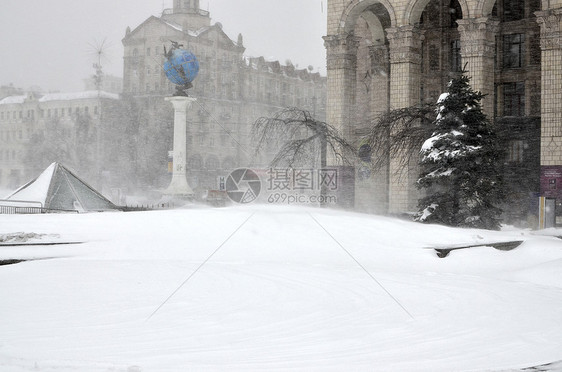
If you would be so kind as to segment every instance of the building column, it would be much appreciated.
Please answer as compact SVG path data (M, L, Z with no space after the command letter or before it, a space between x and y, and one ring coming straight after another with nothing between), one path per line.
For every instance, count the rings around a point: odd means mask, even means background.
M492 116L494 112L494 74L495 66L496 38L499 28L499 21L486 17L474 18L461 19L457 21L461 39L461 53L463 68L466 64L467 75L471 78L471 86L475 91L479 91L486 95L482 101L482 106L483 112L489 116Z
M338 129L345 138L351 138L353 124L354 120L353 109L355 105L356 87L357 51L359 44L359 39L352 34L345 35L329 35L324 37L325 43L327 50L327 93L326 116L326 122Z
M387 29L387 35L390 45L390 109L397 109L419 104L420 100L421 49L421 42L419 29L411 25ZM403 160L399 157L390 159L389 180L389 213L395 214L414 210L417 206L418 193L415 186L415 182L419 176L416 164L410 164L405 167L402 166Z
M536 12L537 20L541 29L541 99L541 166L553 166L562 165L562 51L562 35L561 30L562 12L562 8Z

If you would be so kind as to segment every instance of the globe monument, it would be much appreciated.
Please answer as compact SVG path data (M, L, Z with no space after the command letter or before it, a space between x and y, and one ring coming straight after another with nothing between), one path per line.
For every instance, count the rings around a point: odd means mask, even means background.
M165 100L172 103L174 110L173 160L173 166L172 179L169 186L164 192L167 195L182 198L192 198L194 193L187 181L187 151L186 142L187 136L186 132L187 128L187 111L196 99L188 96L188 91L192 86L192 82L196 78L199 71L199 63L194 54L182 48L182 45L172 41L172 45L169 51L164 48L165 61L163 67L166 76L172 83L176 85L176 91L172 97L166 97Z
M164 47L165 61L163 66L166 76L172 83L176 85L176 91L174 96L188 96L187 92L192 86L193 80L197 77L199 70L199 62L193 53L181 48L183 45L176 42L172 41L172 46L169 51Z

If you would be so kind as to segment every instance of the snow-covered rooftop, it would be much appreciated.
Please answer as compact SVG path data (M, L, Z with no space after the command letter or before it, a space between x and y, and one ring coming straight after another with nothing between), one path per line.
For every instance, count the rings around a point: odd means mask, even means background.
M118 100L120 98L118 94L111 93L103 91L92 90L92 91L75 92L65 93L49 93L44 95L38 99L38 102L64 101L101 98ZM31 99L29 95L19 95L17 96L10 96L0 100L0 105L15 104L23 104L27 99Z
M19 95L17 96L10 96L0 100L0 105L5 104L23 104L27 96L25 95Z
M203 27L198 30L194 31L190 30L187 31L189 35L193 37L197 37L203 33L211 28L212 27Z
M197 30L189 30L191 29L184 30L184 29L181 25L171 21L160 18L161 21L167 25L178 31L188 33L188 35L193 37L197 37L201 34L210 29L213 26L209 26L203 27Z
M169 26L177 30L178 31L183 32L183 28L178 24L174 22L168 21L161 19L162 21L163 22Z
M117 94L101 91L94 90L92 91L75 92L67 93L50 93L45 95L38 100L40 102L59 101L70 100L89 99L100 98L115 99L115 100L119 99L119 95Z

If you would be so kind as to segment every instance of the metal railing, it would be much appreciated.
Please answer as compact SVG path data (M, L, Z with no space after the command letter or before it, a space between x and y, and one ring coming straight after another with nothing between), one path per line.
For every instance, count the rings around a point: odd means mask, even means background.
M0 214L38 214L45 213L45 209L41 207L24 207L12 206L0 205Z
M42 203L38 202L34 202L17 200L0 200L0 214L38 214L45 213Z
M125 212L141 211L164 210L169 209L173 209L174 206L173 203L167 202L168 203L148 204L141 204L121 206L120 209Z
M79 213L79 210L68 210L44 208L41 203L35 202L4 200L0 200L0 214L32 214L55 213ZM119 210L127 212L134 211L143 211L160 210L171 209L174 207L173 203L167 202L168 203L146 204L142 204L122 206L118 207ZM27 206L24 204L31 204Z
M44 208L42 202L38 202L15 200L4 200L0 199L0 214L32 214L55 213L80 213L76 210L63 210L47 208Z

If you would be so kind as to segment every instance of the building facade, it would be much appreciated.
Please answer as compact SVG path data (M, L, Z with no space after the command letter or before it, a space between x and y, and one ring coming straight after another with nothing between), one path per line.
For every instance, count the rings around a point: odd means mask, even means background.
M71 167L82 167L96 173L95 169L100 167L96 159L100 159L102 135L106 131L103 127L107 120L103 117L105 112L114 112L119 99L119 95L98 91L87 91L75 93L52 93L46 94L32 93L6 97L0 101L0 189L13 190L39 174L50 162L59 161Z
M508 159L497 161L505 161L509 182L520 184L523 176L526 186L518 192L540 192L540 167L562 165L562 45L560 41L560 28L562 1L516 0L328 0L328 25L326 38L328 78L327 120L358 142L371 123L360 118L375 119L383 112L427 102L435 102L453 76L464 67L468 71L473 88L487 94L482 103L484 111L494 120L507 142ZM420 194L413 185L419 174L414 163L405 171L399 170L399 160L391 159L385 173L360 181L356 203L361 209L398 213L415 210Z
M259 117L272 115L285 107L297 107L310 111L320 120L325 120L326 78L308 68L300 69L290 63L282 64L276 61L268 61L261 57L245 57L242 34L234 41L226 35L220 23L211 24L210 13L200 8L198 0L175 0L172 9L165 10L160 17L153 16L134 29L127 28L123 41L124 49L124 66L123 95L139 102L141 107L148 107L147 112L173 112L172 106L163 99L174 92L174 86L167 79L162 68L165 58L163 49L171 46L170 40L176 41L195 54L200 64L200 72L188 94L197 99L188 115L187 151L188 159L188 181L195 192L217 188L217 177L226 175L236 167L249 166L258 167L267 165L267 156L256 156L251 141L251 126ZM142 126L149 129L159 118L153 117L145 122Z
M84 87L84 91L96 90L100 90L105 92L117 94L121 94L123 87L123 78L111 75L101 74L99 78L99 82L97 81L98 75L95 75L87 79L83 79Z

